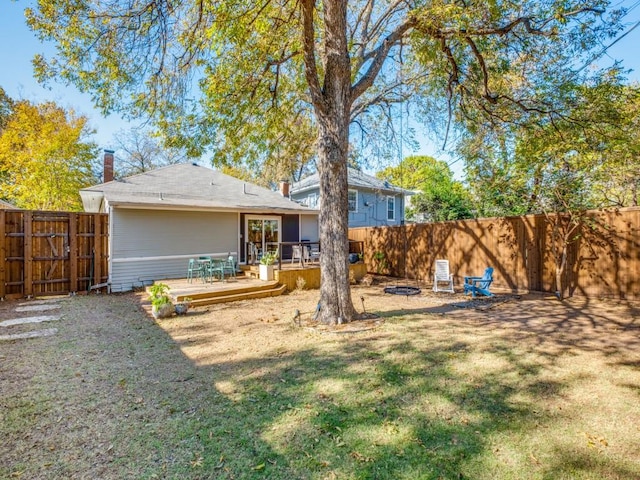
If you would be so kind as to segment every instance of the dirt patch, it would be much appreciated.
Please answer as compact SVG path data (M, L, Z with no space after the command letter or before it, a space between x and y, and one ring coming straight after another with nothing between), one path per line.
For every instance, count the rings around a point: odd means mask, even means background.
M306 290L282 296L192 309L186 316L154 321L145 310L148 305L144 294L80 296L63 300L57 335L4 342L0 346L0 478L46 479L57 478L375 478L379 468L386 468L379 478L402 478L405 466L418 477L457 477L449 468L458 468L466 478L498 478L510 471L527 473L516 478L633 478L640 470L636 457L640 442L637 396L640 389L640 311L635 303L574 299L561 302L552 297L534 295L471 299L461 294L434 293L427 289L413 296L387 295L382 289L391 283L353 287L352 296L358 311L375 317L330 329L313 323L319 292ZM16 313L17 302L1 302L0 319L16 318L29 313ZM3 327L1 334L27 334L35 326L25 324ZM569 452L577 461L568 472L563 452ZM357 445L356 434L371 438L365 446Z

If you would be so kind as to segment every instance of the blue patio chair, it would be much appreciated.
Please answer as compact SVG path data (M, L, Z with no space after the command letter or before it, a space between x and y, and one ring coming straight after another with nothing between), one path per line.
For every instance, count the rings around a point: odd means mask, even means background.
M474 277L470 276L464 277L464 293L471 293L472 297L476 297L476 294L481 294L490 297L494 295L488 290L493 280L492 276L494 268L490 267L487 267L482 277Z

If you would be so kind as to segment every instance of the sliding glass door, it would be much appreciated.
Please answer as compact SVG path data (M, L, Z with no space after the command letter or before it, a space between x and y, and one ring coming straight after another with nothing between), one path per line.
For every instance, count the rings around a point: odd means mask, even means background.
M259 255L266 251L271 251L276 249L278 244L281 240L280 234L281 230L281 221L280 217L270 216L247 216L245 226L246 235L248 243L255 245ZM248 248L247 253L251 252Z

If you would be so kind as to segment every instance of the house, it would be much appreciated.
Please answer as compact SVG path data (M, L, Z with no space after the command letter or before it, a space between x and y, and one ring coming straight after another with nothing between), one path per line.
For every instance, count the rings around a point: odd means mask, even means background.
M404 223L405 197L414 193L392 185L387 182L366 174L359 170L349 167L348 172L349 228L360 227L390 225L399 225ZM310 208L319 208L320 202L319 175L316 173L292 185L290 194L291 198Z
M303 238L318 242L318 211L292 201L283 194L232 177L206 167L190 164L175 164L119 180L114 180L79 191L86 212L103 212L109 214L109 272L112 291L125 291L157 280L185 277L189 258L201 256L225 256L231 253L242 263L247 262L250 242L265 250L279 242L296 242ZM105 152L105 171L112 167L107 158L112 152ZM112 178L112 174L105 172L105 179Z

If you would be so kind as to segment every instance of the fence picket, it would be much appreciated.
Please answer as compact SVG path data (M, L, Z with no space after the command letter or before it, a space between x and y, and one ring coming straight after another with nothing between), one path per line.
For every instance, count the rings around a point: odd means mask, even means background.
M435 259L448 259L458 286L465 275L480 275L488 265L494 267L494 286L513 292L533 291L555 293L555 263L551 253L552 232L549 219L542 214L518 217L496 218L405 225L401 226L353 228L349 230L349 239L364 242L364 260L369 272L376 273L381 252L387 261L387 274L431 284ZM567 251L569 261L563 277L568 294L593 298L606 297L636 300L640 297L640 207L588 211L589 221Z

